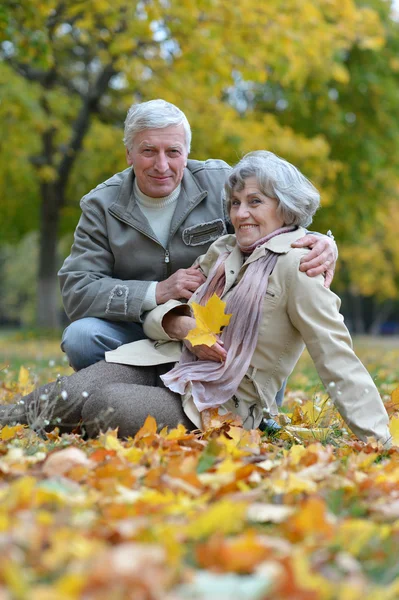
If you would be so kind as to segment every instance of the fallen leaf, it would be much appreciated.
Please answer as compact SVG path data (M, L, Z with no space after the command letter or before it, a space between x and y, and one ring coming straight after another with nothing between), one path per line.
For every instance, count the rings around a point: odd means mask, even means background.
M77 466L81 466L90 467L93 463L82 450L72 447L67 448L53 453L48 456L42 468L43 473L48 477L53 477L65 474L73 468Z
M391 418L389 425L390 432L392 437L392 443L396 445L397 446L399 446L399 416L397 416Z
M253 571L256 566L268 558L272 553L271 549L267 546L263 544L261 540L254 531L249 531L234 538L225 538L219 535L214 535L205 543L197 545L196 555L198 563L201 567L216 571L229 571L243 574Z
M253 522L264 523L268 522L275 523L280 523L286 520L295 511L294 507L282 505L277 505L253 502L248 508L247 515L248 520Z
M16 436L16 434L24 430L26 427L25 425L21 425L11 426L5 425L0 431L0 439L4 441L6 441L12 439Z

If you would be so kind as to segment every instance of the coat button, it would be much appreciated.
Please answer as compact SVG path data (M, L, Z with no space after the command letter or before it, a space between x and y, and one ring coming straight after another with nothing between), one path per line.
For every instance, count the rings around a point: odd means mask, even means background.
M117 289L116 295L120 297L123 295L123 292L120 288L118 291Z
M230 270L230 274L235 274L235 271L234 270Z

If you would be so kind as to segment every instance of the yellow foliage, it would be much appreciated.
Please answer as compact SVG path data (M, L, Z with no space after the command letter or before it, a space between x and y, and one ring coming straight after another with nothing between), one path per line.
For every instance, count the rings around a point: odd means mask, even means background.
M6 441L14 438L18 432L22 431L25 427L24 425L9 426L7 425L1 429L0 434L0 439L4 441Z
M18 383L24 391L27 386L29 382L30 378L30 375L29 370L22 366L20 368L18 379Z
M227 535L241 530L243 525L246 513L247 507L245 503L234 502L227 500L222 500L209 507L204 511L198 514L193 522L185 529L185 535L190 539L195 540L199 540L207 537L211 534L216 532L222 534Z
M44 183L49 183L56 180L57 178L57 173L55 168L49 165L41 166L38 170L38 175L41 181L46 182Z
M342 65L336 63L333 67L332 72L332 76L337 82L345 84L348 83L350 78L348 70Z
M226 303L219 298L216 294L213 294L204 307L194 302L191 305L196 322L196 327L189 332L185 338L194 346L203 344L209 346L216 344L217 339L216 335L220 333L223 327L228 325L232 314L224 314Z
M397 417L392 417L389 424L389 428L392 436L392 443L399 447L399 416L395 416Z

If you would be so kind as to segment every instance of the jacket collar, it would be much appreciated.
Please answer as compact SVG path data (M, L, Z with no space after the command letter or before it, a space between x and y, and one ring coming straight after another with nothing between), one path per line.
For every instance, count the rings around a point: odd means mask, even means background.
M130 167L124 171L126 175L120 187L120 191L116 200L110 207L109 210L112 214L150 237L154 237L154 234L148 221L140 209L134 195L134 181L135 177L133 169ZM171 225L171 238L190 211L207 196L207 191L202 189L194 177L190 170L186 167L184 171L183 178L181 184L181 190L177 202L176 208Z
M265 249L270 250L276 253L283 254L288 253L292 249L291 244L300 238L306 235L306 231L303 227L299 227L293 231L292 231L278 235L274 237L259 248L264 251Z
M272 239L255 249L251 255L246 258L245 265L265 255L267 249L279 254L285 254L292 250L291 244L295 241L304 236L308 232L302 227L298 227L296 230L273 237ZM231 256L237 259L240 257L242 262L242 254L237 243L235 235L230 235L227 241L226 249L231 252Z

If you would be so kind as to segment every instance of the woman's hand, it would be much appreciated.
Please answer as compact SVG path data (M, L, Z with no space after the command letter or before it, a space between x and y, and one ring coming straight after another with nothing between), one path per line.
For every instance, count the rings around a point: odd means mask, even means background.
M224 362L227 356L227 352L223 346L223 342L219 339L214 345L210 347L206 345L199 345L193 346L188 340L184 340L184 343L189 350L200 360L208 360L216 362Z
M223 346L223 342L219 339L213 346L199 345L193 346L188 340L184 339L190 331L196 327L196 323L194 318L190 316L182 314L182 310L189 310L187 306L170 311L164 317L162 323L163 328L170 337L174 339L182 340L191 353L201 360L209 360L217 362L224 362L228 353Z
M180 307L169 312L163 317L162 324L164 330L172 339L183 340L187 335L191 329L195 328L196 323L194 318L186 314L182 314L182 312L190 312L188 305L183 307Z

